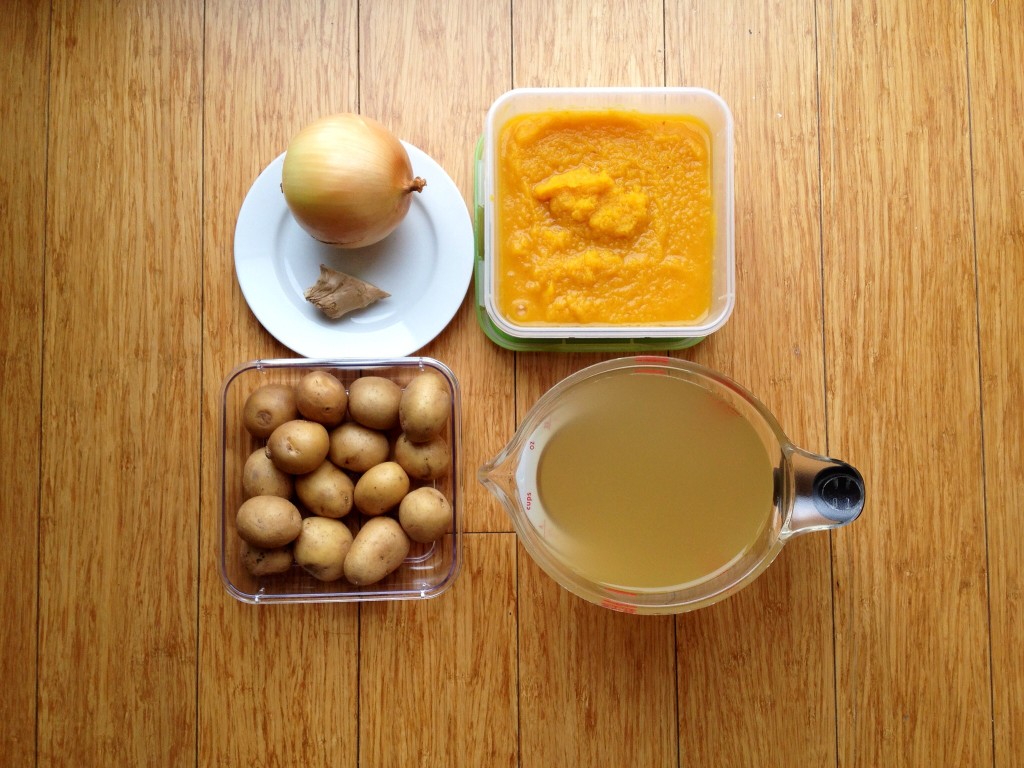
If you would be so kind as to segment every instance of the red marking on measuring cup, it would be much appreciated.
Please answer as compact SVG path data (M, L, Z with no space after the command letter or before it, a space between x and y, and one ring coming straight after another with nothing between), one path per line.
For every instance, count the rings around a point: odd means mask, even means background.
M635 358L638 366L650 365L661 366L670 361L670 357L648 355L646 356L639 356ZM665 368L653 368L637 367L637 373L664 374L667 372Z
M631 614L635 614L638 609L634 606L626 604L606 598L602 600L601 605L606 608L620 612Z

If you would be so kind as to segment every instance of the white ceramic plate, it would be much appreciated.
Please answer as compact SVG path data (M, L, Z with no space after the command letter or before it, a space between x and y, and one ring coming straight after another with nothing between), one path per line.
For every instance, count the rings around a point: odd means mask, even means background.
M409 212L393 233L377 244L354 250L336 249L314 240L294 221L280 189L284 153L275 159L256 179L241 206L234 237L235 268L241 291L252 312L269 333L299 355L310 358L389 358L409 356L435 338L448 324L463 302L473 270L474 242L471 218L460 191L440 165L419 149L405 142L415 174L427 180L427 187L413 197ZM332 321L304 298L304 292L318 280L321 263L367 281L389 293L391 297Z

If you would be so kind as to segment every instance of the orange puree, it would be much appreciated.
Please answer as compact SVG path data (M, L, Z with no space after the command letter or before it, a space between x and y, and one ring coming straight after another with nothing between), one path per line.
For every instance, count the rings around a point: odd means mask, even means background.
M499 136L501 158L497 176L497 298L500 311L515 324L684 324L700 321L711 305L714 224L710 172L710 135L699 119L610 111L593 112L559 111L519 116L508 123Z

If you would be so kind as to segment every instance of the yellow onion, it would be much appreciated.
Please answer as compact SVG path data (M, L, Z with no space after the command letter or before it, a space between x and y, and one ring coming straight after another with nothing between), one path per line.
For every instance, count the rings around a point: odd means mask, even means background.
M411 192L420 192L426 183L424 179L414 176L408 153L400 141L382 125L373 119L349 112L321 118L300 131L288 145L283 166L281 188L290 211L302 228L319 241L342 248L356 248L376 243L392 232L407 214L411 201Z

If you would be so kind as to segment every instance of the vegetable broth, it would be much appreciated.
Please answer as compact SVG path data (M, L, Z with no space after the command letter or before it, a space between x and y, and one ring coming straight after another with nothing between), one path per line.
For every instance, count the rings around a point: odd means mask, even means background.
M669 375L640 373L587 380L565 392L537 465L538 496L548 518L548 540L568 565L593 581L627 589L657 589L697 581L727 566L750 548L768 524L773 508L773 462L752 424L727 403L697 384Z

